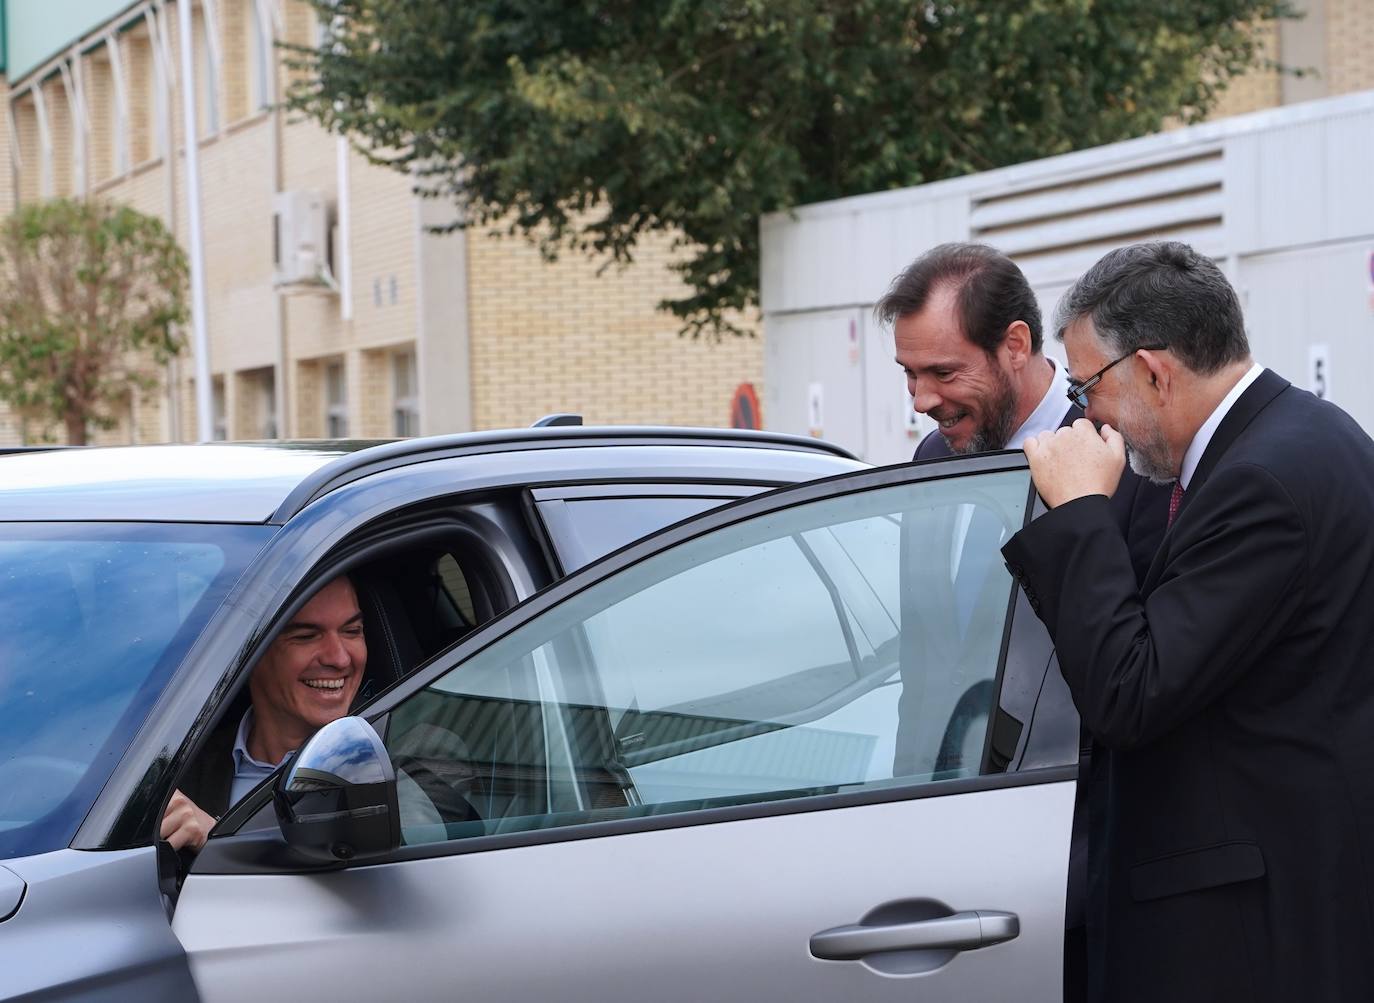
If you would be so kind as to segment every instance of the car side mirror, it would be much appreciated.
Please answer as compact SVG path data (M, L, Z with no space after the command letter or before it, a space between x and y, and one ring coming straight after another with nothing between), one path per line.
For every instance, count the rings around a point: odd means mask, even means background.
M343 717L324 726L309 739L275 783L274 808L287 845L310 860L333 863L350 862L386 854L400 845L400 827L395 772L384 744L370 724L359 717Z

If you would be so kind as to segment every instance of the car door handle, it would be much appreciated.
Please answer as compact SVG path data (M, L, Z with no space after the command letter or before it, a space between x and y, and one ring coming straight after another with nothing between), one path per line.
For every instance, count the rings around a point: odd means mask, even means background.
M912 922L877 925L851 925L836 927L816 933L810 938L810 951L815 958L826 960L857 960L871 954L896 951L931 950L961 951L979 948L1011 940L1019 935L1019 918L1015 913L987 910L958 912L948 916Z

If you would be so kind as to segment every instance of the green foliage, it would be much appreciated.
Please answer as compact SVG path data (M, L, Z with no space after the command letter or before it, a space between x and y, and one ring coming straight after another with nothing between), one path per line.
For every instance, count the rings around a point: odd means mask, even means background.
M158 369L183 348L175 328L186 321L187 264L180 247L159 220L126 207L95 201L61 199L21 206L14 215L0 222L0 395L28 419L65 424L70 442L83 444L88 426L112 427L134 388L153 389L158 383Z
M1258 53L1247 27L1256 19L1288 15L1282 0L556 0L312 0L331 30L319 50L299 49L293 59L304 72L290 104L353 138L377 162L416 173L422 193L455 201L461 226L504 225L537 241L548 257L567 247L628 263L641 234L662 230L677 236L689 293L666 304L693 333L729 330L728 313L757 303L759 217L789 206L921 183L1154 132L1171 116L1189 122L1206 114L1227 81L1250 65Z

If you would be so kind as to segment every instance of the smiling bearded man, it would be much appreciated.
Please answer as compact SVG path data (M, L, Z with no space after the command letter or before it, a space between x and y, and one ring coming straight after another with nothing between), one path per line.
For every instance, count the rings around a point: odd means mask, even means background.
M227 719L211 736L185 786L191 795L176 790L164 814L160 835L175 849L199 850L220 814L237 802L324 725L346 715L356 696L367 659L362 614L354 587L347 576L339 576L324 586L302 607L276 637L253 670L248 685L253 704L237 723Z
M973 243L946 243L925 252L900 273L875 308L876 317L893 331L896 361L904 371L915 411L933 418L938 426L919 443L912 459L919 461L1022 447L1032 436L1068 425L1084 415L1082 408L1071 403L1069 377L1063 365L1044 354L1041 312L1034 291L1016 263L991 246ZM1127 542L1138 578L1145 574L1164 534L1169 492L1146 481L1143 477L1124 477L1112 506Z
M920 461L1023 446L1030 438L1069 425L1083 416L1082 393L1075 394L1064 366L1043 354L1042 318L1035 294L1017 264L993 248L982 244L948 243L927 251L898 276L875 310L879 319L893 328L897 363L903 368L915 410L936 420L938 428L919 443L913 460ZM1141 414L1132 469L1142 476L1124 476L1110 502L1110 511L1127 548L1137 580L1144 577L1164 535L1170 492L1158 485L1160 465L1151 416ZM1086 990L1086 942L1084 894L1086 883L1087 822L1080 789L1074 817L1068 881L1065 938L1065 1000L1080 1000ZM919 720L919 686L904 683L899 744ZM1001 568L995 553L1002 540L988 540L989 567ZM1088 777L1091 765L1086 755L1080 758L1080 776Z

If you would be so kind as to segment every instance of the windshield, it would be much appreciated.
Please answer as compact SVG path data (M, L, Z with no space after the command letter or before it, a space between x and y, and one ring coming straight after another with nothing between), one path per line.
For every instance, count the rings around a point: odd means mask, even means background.
M171 524L0 524L0 785L0 859L56 849L67 845L139 726L184 655L245 566L274 532L274 527Z

